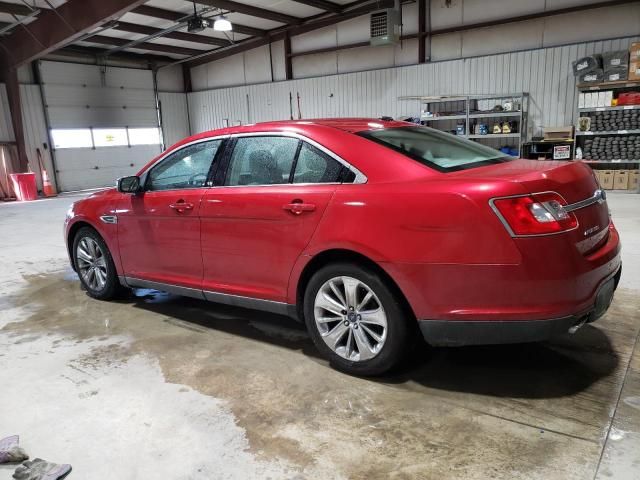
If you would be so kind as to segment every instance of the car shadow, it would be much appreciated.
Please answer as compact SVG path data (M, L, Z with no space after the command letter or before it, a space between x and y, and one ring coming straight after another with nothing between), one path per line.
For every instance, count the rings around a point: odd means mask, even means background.
M548 342L523 344L440 348L428 347L421 338L406 360L390 374L381 377L369 378L369 381L400 386L411 383L434 389L499 397L522 398L555 398L573 395L584 390L616 369L619 359L606 333L593 325L585 325L577 333L561 335ZM164 320L194 331L215 330L301 352L305 355L322 361L303 324L285 316L208 302L146 289L135 289L131 296L120 301L166 316Z

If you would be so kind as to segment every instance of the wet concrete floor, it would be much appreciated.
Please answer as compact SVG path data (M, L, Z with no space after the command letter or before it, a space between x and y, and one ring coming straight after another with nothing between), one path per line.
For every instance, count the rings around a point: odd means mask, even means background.
M139 290L117 302L101 302L87 298L67 263L60 230L65 210L74 197L24 204L0 205L0 229L3 245L0 249L0 435L21 434L21 442L32 455L75 466L70 478L93 479L283 478L287 479L352 478L442 479L447 478L640 479L640 269L636 252L640 252L640 225L637 196L610 195L610 203L627 249L623 281L609 313L595 324L547 343L510 346L417 350L399 372L380 379L361 379L335 372L319 357L302 326L282 317L208 303L149 290ZM0 479L9 478L15 466L0 467Z

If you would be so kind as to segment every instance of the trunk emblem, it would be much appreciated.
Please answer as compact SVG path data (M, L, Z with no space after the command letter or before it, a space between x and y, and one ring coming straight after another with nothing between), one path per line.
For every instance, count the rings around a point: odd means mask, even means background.
M598 226L594 226L584 231L583 235L586 237L587 236L599 230L601 228Z

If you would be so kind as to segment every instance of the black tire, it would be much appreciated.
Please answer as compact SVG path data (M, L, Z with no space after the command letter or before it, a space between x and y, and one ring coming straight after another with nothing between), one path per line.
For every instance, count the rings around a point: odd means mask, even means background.
M79 229L74 238L72 251L74 264L83 288L89 296L96 299L103 300L110 300L116 298L123 290L120 283L112 256L106 244L100 235L92 227L83 227ZM83 276L79 270L78 251L78 245L84 238L88 238L94 241L100 248L104 255L106 267L106 278L105 285L101 288L92 288Z
M409 331L410 316L404 307L402 302L382 277L374 271L360 266L354 263L334 263L323 267L313 274L306 287L303 306L305 322L309 333L316 347L334 368L350 374L362 376L371 376L380 375L392 369L402 361L406 353L410 350ZM387 334L386 339L380 350L373 358L359 361L352 361L334 352L324 341L315 320L314 304L316 296L321 287L331 279L342 276L352 277L364 283L377 296L387 318Z

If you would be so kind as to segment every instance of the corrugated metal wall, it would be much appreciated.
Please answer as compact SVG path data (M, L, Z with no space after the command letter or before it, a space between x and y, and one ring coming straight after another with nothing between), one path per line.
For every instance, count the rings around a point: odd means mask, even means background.
M187 95L182 93L159 92L159 97L163 136L165 146L168 147L188 136L189 136L189 117L187 105Z
M529 124L537 135L542 126L570 125L574 122L577 99L574 76L571 71L571 62L584 55L628 48L631 41L638 41L640 37L590 42L557 47L363 72L196 92L188 95L191 131L195 133L240 122L247 123L290 118L289 93L293 95L293 115L297 119L297 96L299 92L302 118L311 118L345 116L365 116L369 117L415 115L419 112L419 102L398 100L399 96L416 95L471 94L529 92L531 97Z
M0 115L0 142L11 142L15 141L14 133L12 125L7 93L5 84L0 84L0 104L1 108Z
M27 157L32 171L36 173L36 178L39 190L42 190L42 181L40 168L38 164L37 152L40 151L51 182L54 183L53 167L51 159L43 107L40 89L39 85L20 85L21 102L23 118L23 124Z

